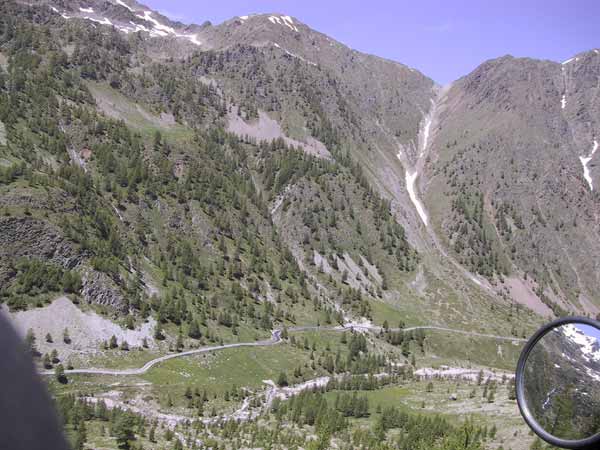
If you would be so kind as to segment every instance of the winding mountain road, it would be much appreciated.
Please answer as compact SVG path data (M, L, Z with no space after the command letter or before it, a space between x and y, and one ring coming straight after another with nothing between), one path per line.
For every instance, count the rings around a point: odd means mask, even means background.
M138 375L142 375L146 373L153 367L163 362L173 359L199 354L234 348L247 347L264 347L279 344L282 340L281 335L283 330L273 330L271 339L253 342L237 343L206 347L167 355L151 360L141 367L136 369L130 369L116 370L91 368L87 369L77 369L65 370L65 374L88 374L122 376ZM415 326L417 327L397 328L390 328L389 331L411 331L420 329L425 330L436 330L446 332L457 333L470 336L520 342L525 342L526 339L480 333L435 326ZM333 331L337 332L354 330L376 332L382 331L382 327L371 325L350 325L348 326L334 326L330 327L314 326L304 326L288 328L288 332L317 331ZM40 375L54 375L55 371L52 370L40 371Z

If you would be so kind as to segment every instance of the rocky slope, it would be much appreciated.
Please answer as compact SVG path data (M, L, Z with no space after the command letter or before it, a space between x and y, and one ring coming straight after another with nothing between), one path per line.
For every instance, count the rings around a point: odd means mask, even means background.
M282 13L237 17L218 25L182 25L132 1L75 1L5 2L4 12L26 24L34 41L44 43L40 30L53 36L54 45L45 45L40 62L15 57L25 51L4 28L1 59L27 70L51 63L58 81L49 97L61 119L51 123L51 150L47 133L39 133L38 117L33 96L20 100L33 110L22 117L1 117L8 139L2 163L11 167L1 198L10 217L34 213L32 218L59 229L81 262L58 265L82 275L82 292L88 300L128 310L127 293L135 292L134 306L147 294L169 292L178 301L201 287L209 297L217 291L238 290L258 299L277 298L278 283L253 262L257 238L263 247L254 257L277 260L275 273L290 264L303 275L286 281L311 301L318 291L328 313L384 316L390 308L399 317L421 322L426 310L434 322L514 329L514 303L522 303L542 316L567 310L596 312L593 283L597 282L593 256L597 250L594 186L594 51L564 64L507 58L487 63L444 90L422 74L399 63L356 52ZM57 170L70 161L81 167L85 175L63 169L62 177L81 184L78 190L63 184L43 187L53 200L45 207L28 171L12 174L20 161ZM342 286L367 296L350 309L340 308ZM61 207L88 218L79 222L61 220ZM15 270L3 269L8 290L15 292ZM290 156L289 147L296 147L311 157ZM97 196L82 195L90 181ZM191 269L182 259L205 261ZM21 150L33 142L34 158ZM8 83L35 83L36 78L12 80ZM92 204L102 205L102 214L92 212ZM18 99L7 88L6 101ZM41 253L31 248L25 254L38 257ZM215 311L225 311L230 307L221 303ZM519 326L537 318L518 319ZM65 111L72 101L80 108ZM291 305L298 314L310 314Z
M506 57L484 63L472 73L454 83L443 99L438 127L433 131L428 163L425 169L427 203L431 211L433 226L461 263L491 279L508 278L512 281L517 278L555 311L570 310L597 312L598 258L600 251L598 236L598 196L593 184L598 175L595 169L595 154L599 126L596 111L600 104L597 92L600 73L600 54L591 50L563 63Z

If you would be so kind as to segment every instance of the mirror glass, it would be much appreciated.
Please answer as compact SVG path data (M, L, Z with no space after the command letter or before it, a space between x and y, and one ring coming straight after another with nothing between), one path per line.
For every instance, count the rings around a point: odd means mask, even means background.
M533 417L545 431L557 438L567 440L579 440L588 438L600 432L600 329L582 323L571 323L553 328L544 335L531 350L526 361L523 374L524 398Z

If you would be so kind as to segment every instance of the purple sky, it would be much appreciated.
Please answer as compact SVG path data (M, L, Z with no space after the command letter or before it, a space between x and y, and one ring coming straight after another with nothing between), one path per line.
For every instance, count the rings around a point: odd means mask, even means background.
M172 18L186 22L201 23L208 19L215 25L234 16L255 13L278 12L293 16L315 29L328 35L355 49L395 60L415 68L443 85L468 73L485 60L507 54L562 61L581 51L600 47L600 0L445 0L264 0L139 0L152 8L160 11Z

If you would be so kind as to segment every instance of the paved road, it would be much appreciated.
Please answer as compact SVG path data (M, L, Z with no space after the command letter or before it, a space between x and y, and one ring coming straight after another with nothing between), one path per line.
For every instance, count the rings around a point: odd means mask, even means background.
M467 335L477 337L489 338L501 340L522 342L526 342L528 340L521 338L495 335L448 328L436 326L414 326L416 327L398 328L389 328L390 331L412 331L420 329L423 330L436 330ZM292 328L287 329L292 332L311 331L341 331L354 329L366 331L379 332L383 330L382 327L371 325L353 325L351 326L337 326L333 327L313 326L292 327Z
M163 356L150 361L140 368L136 369L111 370L107 369L95 369L97 368L65 370L65 374L90 374L122 376L135 375L142 375L146 373L154 366L168 360L193 355L233 348L248 347L259 347L276 345L281 342L281 330L273 330L271 339L261 341L241 343L236 343L207 347ZM437 330L447 332L456 333L478 337L491 338L501 340L525 342L525 339L487 334L434 326L417 326L402 329L398 328L390 328L391 331L411 331L420 329L425 330ZM334 331L361 330L374 332L378 332L383 329L377 326L363 325L354 325L350 326L332 326L328 327L318 326L308 326L292 327L288 328L288 332L317 331ZM39 372L43 375L52 375L56 372L52 370Z
M128 375L140 375L144 374L157 364L171 359L232 348L245 347L252 347L269 346L277 344L281 341L281 330L274 330L271 339L267 340L253 342L228 344L217 346L205 347L198 349L163 356L150 361L140 368L136 369L113 370L92 368L88 369L81 369L65 370L65 374L89 374L112 375L117 375L121 376ZM42 375L53 375L55 372L51 370L41 372Z

